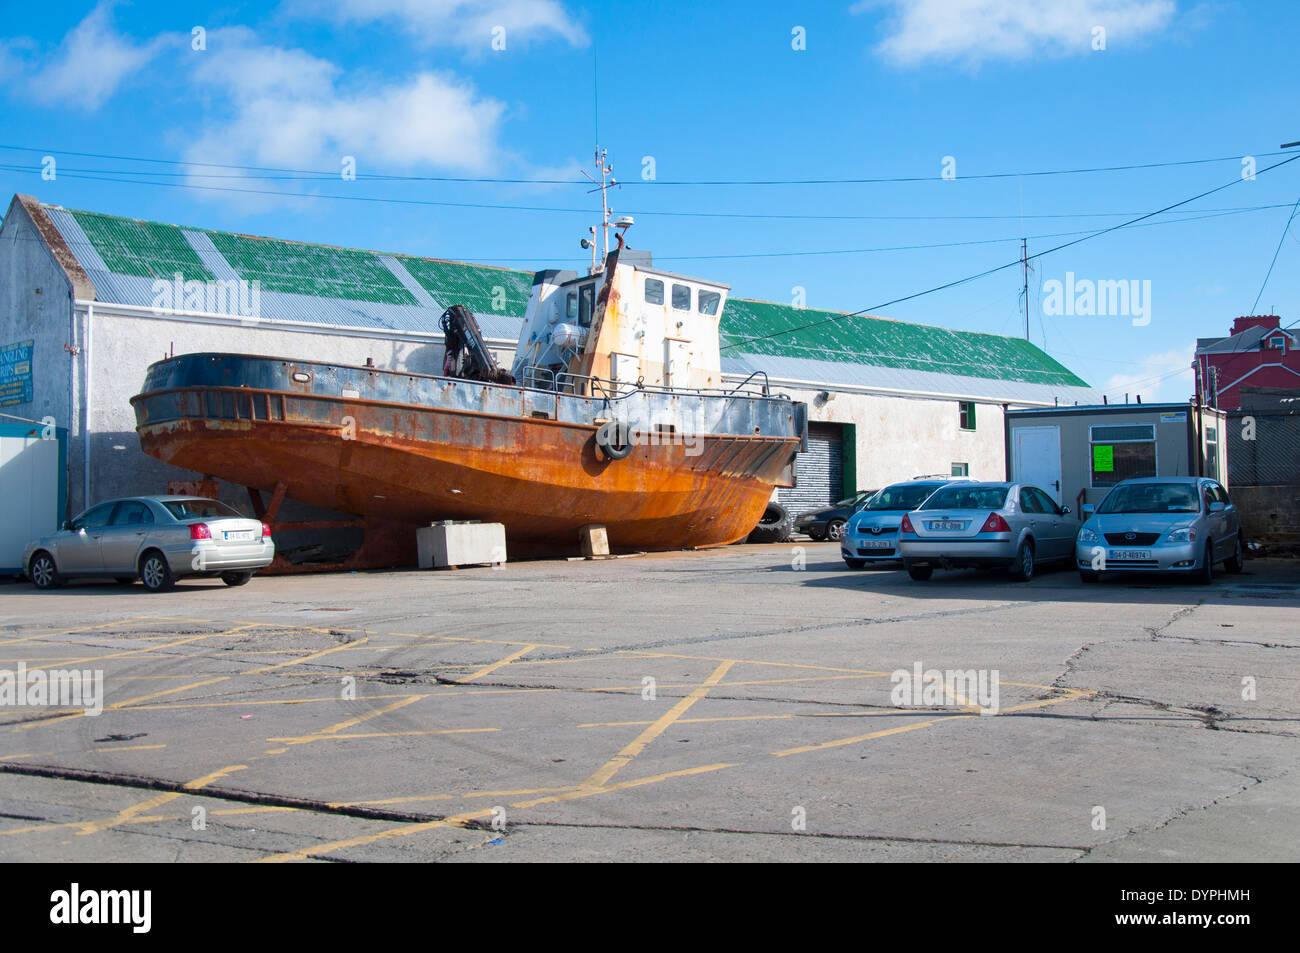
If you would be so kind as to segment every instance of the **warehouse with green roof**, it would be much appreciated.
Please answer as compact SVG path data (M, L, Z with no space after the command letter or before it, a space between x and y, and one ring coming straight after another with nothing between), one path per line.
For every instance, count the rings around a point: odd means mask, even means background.
M472 310L500 363L509 366L533 284L532 272L180 226L62 208L20 194L12 199L0 230L0 347L25 356L26 380L0 391L0 421L54 422L67 435L64 507L70 515L99 500L118 495L166 491L168 483L201 479L143 455L136 440L130 397L139 390L149 363L176 352L225 351L439 374L444 350L437 319L453 303ZM1003 409L1097 402L1100 394L1028 340L730 297L720 318L724 377L738 382L756 373L809 405L810 446L799 462L799 486L778 493L797 511L916 474L961 473L998 480L1005 475ZM245 499L241 488L221 488L235 502Z

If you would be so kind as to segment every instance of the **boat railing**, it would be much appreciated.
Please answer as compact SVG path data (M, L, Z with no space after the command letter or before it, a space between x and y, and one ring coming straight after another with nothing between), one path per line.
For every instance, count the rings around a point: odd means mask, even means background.
M525 367L520 377L520 383L524 387L577 395L599 397L608 403L628 398L638 393L729 398L738 396L765 398L776 397L788 400L788 395L782 394L772 395L768 375L762 371L756 371L734 386L727 388L686 388L646 384L642 382L614 381L593 376L562 372L557 374L544 367L532 365ZM550 387L539 385L549 380Z

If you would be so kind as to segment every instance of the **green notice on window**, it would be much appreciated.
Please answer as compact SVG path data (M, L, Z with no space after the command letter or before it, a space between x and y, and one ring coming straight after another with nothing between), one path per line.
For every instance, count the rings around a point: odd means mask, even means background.
M1114 472L1114 449L1113 445L1094 445L1092 449L1093 451L1093 468L1094 472Z

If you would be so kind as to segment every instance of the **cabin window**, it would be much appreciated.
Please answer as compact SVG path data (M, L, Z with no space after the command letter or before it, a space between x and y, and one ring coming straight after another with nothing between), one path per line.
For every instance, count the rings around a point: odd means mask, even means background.
M691 290L689 286L674 283L672 286L672 309L689 311L691 308Z
M645 288L644 299L646 303L657 305L663 305L664 301L664 284L663 280L647 278L645 282Z
M578 313L577 292L569 292L567 296L567 302L565 315L566 319L571 321L577 318Z
M594 308L594 284L589 284L580 287L579 292L578 317L578 324L582 327L590 327Z
M1091 486L1096 488L1113 486L1125 479L1157 476L1155 430L1152 424L1129 424L1125 425L1090 426Z
M721 297L720 293L716 292L700 290L698 294L698 309L700 313L711 316L717 315Z

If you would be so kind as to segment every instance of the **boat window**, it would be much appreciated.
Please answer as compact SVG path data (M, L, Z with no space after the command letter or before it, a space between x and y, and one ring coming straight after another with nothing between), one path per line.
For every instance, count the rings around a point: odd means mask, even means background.
M571 320L576 319L578 313L577 292L569 292L567 296L567 302L565 315L567 320Z
M717 315L721 296L720 293L701 290L698 294L698 309L701 314L710 315Z
M645 288L644 299L646 303L660 305L664 304L664 284L663 280L647 278L645 282Z
M689 311L691 308L691 290L689 286L674 283L672 286L672 308L678 310L685 310Z
M580 287L579 292L578 323L582 328L591 326L594 303L594 283Z

